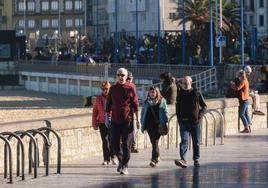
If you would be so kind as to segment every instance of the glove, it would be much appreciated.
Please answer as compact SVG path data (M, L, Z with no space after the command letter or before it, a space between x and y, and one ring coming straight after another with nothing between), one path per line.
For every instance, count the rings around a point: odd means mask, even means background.
M105 116L105 125L107 128L111 128L111 117L109 116Z

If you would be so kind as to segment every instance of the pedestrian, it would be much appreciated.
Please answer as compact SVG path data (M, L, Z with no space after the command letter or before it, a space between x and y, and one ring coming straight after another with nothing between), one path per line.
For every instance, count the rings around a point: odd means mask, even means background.
M110 85L109 81L103 81L101 85L101 90L102 90L101 94L97 96L95 102L93 106L92 125L95 131L99 129L102 141L103 157L104 160L102 164L107 166L108 165L109 165L111 161L113 165L117 165L119 163L118 162L111 146L111 138L110 129L108 129L105 125L105 107L107 98L109 91L111 85Z
M161 94L166 100L168 105L169 104L174 104L176 103L177 87L172 78L173 78L171 73L169 72L165 72L161 74L160 75L160 79L162 83L161 84Z
M168 119L167 104L165 99L162 96L158 87L153 86L149 88L147 99L144 101L141 112L141 130L143 134L145 130L146 130L149 136L151 144L152 144L152 155L151 160L149 164L152 168L158 165L160 161L159 142L160 137L159 126L167 125Z
M108 96L106 106L106 125L111 128L112 146L119 161L119 165L118 166L117 171L124 175L128 174L128 164L130 159L131 147L132 141L131 136L134 129L132 121L134 113L136 117L136 126L138 130L140 126L138 113L139 107L138 98L134 87L130 83L126 81L127 77L127 70L124 68L119 68L117 71L117 82L111 86Z
M252 113L256 115L265 115L265 113L263 113L260 109L260 97L257 90L255 90L255 87L254 89L250 89L249 95L252 99L253 103L252 105L253 111ZM244 67L244 70L246 74L248 80L250 83L249 79L252 72L252 70L250 66L248 65ZM249 86L251 85L249 82Z
M192 78L189 76L185 76L182 81L182 87L178 91L176 106L176 114L179 124L181 141L180 146L180 159L175 159L175 164L183 168L187 168L187 156L188 146L189 134L192 138L193 148L193 158L195 168L200 166L199 160L200 156L200 122L207 108L207 106L201 93L192 87Z
M136 140L137 131L136 126L134 126L134 130L132 136L132 142L131 149L131 153L137 153L139 152L137 147ZM136 86L133 82L134 77L133 76L132 72L128 71L127 82L129 82L135 89L136 92ZM134 123L132 120L132 124Z
M240 82L238 86L233 82L231 82L231 86L235 91L239 91L239 116L241 119L243 123L244 127L244 130L240 132L243 133L250 133L251 131L251 127L250 127L252 124L251 119L248 112L249 100L249 84L245 71L240 71L238 75Z

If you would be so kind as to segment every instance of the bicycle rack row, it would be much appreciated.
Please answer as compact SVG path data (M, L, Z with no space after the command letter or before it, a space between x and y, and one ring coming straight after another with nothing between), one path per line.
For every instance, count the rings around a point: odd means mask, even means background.
M220 115L221 119L220 121L221 133L221 143L223 146L224 142L224 117L222 114L222 113L215 109L209 109L211 110L207 110L204 116L205 122L205 127L206 129L205 134L206 138L205 139L205 145L207 148L208 144L208 119L207 115L210 114L213 118L213 145L216 145L216 118L214 112ZM176 146L178 149L179 141L178 143L179 131L179 124L177 120L176 121ZM177 118L175 113L169 118L168 122L168 126L169 130L170 130L171 122L173 118ZM170 145L170 131L169 133L167 136L167 149L169 149ZM201 131L200 129L201 137L201 143L202 141L202 134L203 124L201 124ZM191 138L189 138L189 149L191 149Z
M45 166L46 170L45 175L48 176L49 174L49 154L51 143L49 139L49 135L51 131L56 137L57 141L57 174L61 174L61 139L59 134L55 130L50 127L40 127L42 128L26 130L28 131L21 130L14 132L0 132L0 140L3 140L5 142L4 149L4 178L7 178L8 170L8 163L9 165L9 183L13 183L13 174L12 169L13 165L12 160L12 148L10 142L11 139L14 138L17 140L17 150L16 162L17 166L16 171L16 175L20 177L20 170L21 172L21 176L22 180L25 180L25 150L24 144L22 140L25 137L29 137L30 141L29 142L29 149L28 153L29 167L29 174L32 174L32 168L34 168L34 178L37 178L39 162L39 151L35 136L39 135L43 138L45 146ZM45 120L46 125L51 123L47 120ZM32 151L33 153L34 162L32 158Z

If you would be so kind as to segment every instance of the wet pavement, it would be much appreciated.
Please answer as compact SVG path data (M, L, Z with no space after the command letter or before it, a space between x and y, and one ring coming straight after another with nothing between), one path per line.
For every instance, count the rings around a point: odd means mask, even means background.
M162 187L201 188L225 187L230 188L268 188L268 129L262 129L250 134L241 134L225 137L225 145L219 145L206 147L202 146L201 151L200 168L195 168L191 159L192 154L192 150L189 151L188 158L188 168L184 169L178 167L174 165L174 159L178 158L178 148L172 147L168 150L164 148L160 149L162 162L157 168L151 168L149 165L151 150L149 149L140 150L140 153L132 154L129 166L129 175L119 175L116 171L116 166L104 166L100 165L102 161L102 157L94 157L77 161L73 161L63 164L62 169L62 175L52 174L57 171L54 167L50 169L50 176L44 178L44 174L39 174L39 178L34 179L27 174L26 181L22 181L15 177L14 185L6 184L7 180L3 180L3 175L0 176L0 187L53 187L58 188L62 187L97 188L158 188Z

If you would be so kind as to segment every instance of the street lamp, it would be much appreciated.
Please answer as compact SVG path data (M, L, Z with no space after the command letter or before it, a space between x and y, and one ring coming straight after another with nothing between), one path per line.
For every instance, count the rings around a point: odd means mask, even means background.
M241 64L244 65L244 9L243 11L244 5L244 0L240 0L240 34L241 50Z
M139 62L139 46L138 31L138 0L136 0L136 59L137 65Z
M115 44L114 57L114 62L117 63L118 63L118 7L117 3L118 4L117 0L115 0L115 27L114 40Z
M185 0L183 0L182 5L183 9L182 13L183 21L183 25L182 40L182 64L185 65L186 63L186 25L185 21L186 23L185 16Z
M210 66L213 66L213 28L212 13L212 0L210 0Z
M157 58L158 56L157 61L159 65L161 62L161 58L160 60L161 56L161 44L160 37L161 33L160 29L161 31L160 14L160 0L158 0L158 5L157 3L158 9L158 34L157 47L157 51L158 49L157 54Z

